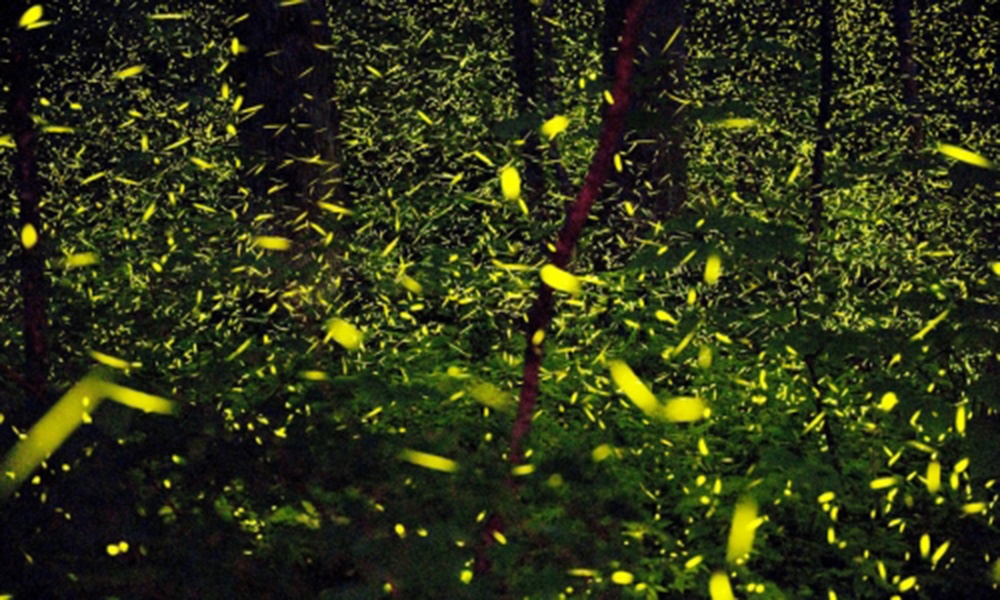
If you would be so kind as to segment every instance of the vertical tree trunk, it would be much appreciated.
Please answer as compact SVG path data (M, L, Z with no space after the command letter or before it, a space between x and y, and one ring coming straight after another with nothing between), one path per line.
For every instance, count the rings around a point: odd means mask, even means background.
M606 112L598 146L581 188L574 202L570 207L556 240L555 249L550 258L551 264L563 269L567 266L591 209L612 171L613 156L620 145L625 126L625 120L632 94L631 88L639 25L648 0L633 0L627 11L621 39L621 46L617 54L616 75L612 93L616 101ZM554 302L552 288L543 283L529 312L525 334L527 339L523 377L516 415L513 423L508 457L512 464L523 464L525 449L538 398L540 373L543 351L535 336L539 332L544 333L551 321ZM496 533L502 533L504 526L502 515L493 513L487 520L476 549L474 572L480 576L490 572L492 564L487 550L496 542Z
M9 89L7 107L8 127L16 144L13 169L13 183L18 195L20 219L18 231L23 233L26 228L36 231L39 242L30 247L21 243L20 285L23 308L24 365L24 385L30 397L41 400L48 386L47 327L47 294L44 269L44 244L41 240L42 225L40 208L42 191L36 153L38 135L32 119L32 109L35 93L35 66L30 52L34 49L30 41L31 32L15 27L10 33L5 82ZM13 25L18 20L4 19Z
M656 217L663 219L677 211L687 199L687 177L685 148L686 136L684 106L678 99L682 97L685 89L686 47L684 0L658 0L653 2L646 25L646 47L649 57L639 71L648 78L646 85L638 89L637 109L647 111L656 117L651 121L661 125L640 131L641 138L654 140L653 144L640 146L644 153L651 154L643 161L649 168L648 180L652 185L647 201L651 204Z
M616 61L616 78L611 92L615 101L606 112L598 146L582 186L574 202L569 208L563 225L558 234L550 261L555 267L564 268L568 265L591 209L612 172L614 156L620 146L633 93L631 88L641 19L646 10L647 0L633 0L628 9ZM512 463L519 464L523 461L524 445L531 427L531 421L537 399L542 349L534 340L537 332L544 332L552 318L553 302L553 289L543 283L539 288L538 296L529 311L525 333L528 341L525 352L524 374L516 417L512 431L509 456Z
M539 102L537 90L537 63L535 54L532 13L532 7L529 0L510 0L510 8L513 28L512 47L513 68L518 92L516 108L519 114L525 114L537 109ZM542 159L536 127L532 127L525 134L526 143L523 151L525 180L529 205L541 206L544 192L544 179L542 167Z
M339 136L339 117L334 98L334 77L332 57L322 48L331 43L327 9L324 0L309 0L301 3L285 5L277 0L246 0L244 7L247 16L237 25L236 35L246 50L238 57L235 70L244 98L243 107L260 107L245 116L240 125L240 140L247 158L247 173L251 189L258 199L270 196L272 209L290 208L298 213L304 210L314 214L317 201L342 201Z
M615 60L618 41L618 37L622 30L622 25L628 5L628 0L604 0L603 5L604 16L601 33L601 43L603 74L607 82L614 81L615 73Z
M532 10L530 0L510 0L510 7L513 27L512 50L514 75L518 90L518 111L523 112L529 111L536 98L536 65L533 38Z
M906 116L907 130L910 151L915 154L924 145L922 115L919 106L919 84L917 76L917 66L913 54L912 23L912 0L894 0L893 11L894 29L899 49L899 67L902 80L903 101L907 112Z
M835 27L835 17L833 0L820 0L820 75L819 108L816 122L817 136L813 159L810 192L811 205L809 223L810 245L804 265L806 273L812 270L811 254L818 250L819 237L822 231L823 207L822 193L824 188L825 174L825 153L831 149L831 139L829 129L832 116L832 101L834 90L834 71L833 38Z
M616 182L624 189L638 196L642 204L649 204L657 218L665 218L680 208L687 199L687 178L685 146L686 136L683 104L679 101L685 88L686 51L685 12L683 0L652 0L643 27L642 44L644 51L636 73L635 96L631 120L634 128L626 134L628 142L638 143L629 155L633 170L616 177ZM610 59L613 55L615 39L608 34L618 29L626 4L620 0L605 0L605 22L602 38L605 74L611 80L614 76L614 64Z

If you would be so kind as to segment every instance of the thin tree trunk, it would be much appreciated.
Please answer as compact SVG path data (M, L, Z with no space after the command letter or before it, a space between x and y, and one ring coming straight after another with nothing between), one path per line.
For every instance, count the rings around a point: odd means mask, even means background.
M832 116L832 101L834 90L834 72L833 37L835 29L835 17L833 0L820 0L820 75L819 108L816 122L817 140L814 151L811 176L810 197L811 202L809 223L810 243L804 263L804 272L812 272L812 255L817 252L822 229L824 207L822 195L825 185L825 156L832 144L829 129Z
M237 27L236 34L245 49L238 58L235 69L246 108L260 107L245 115L240 125L240 140L246 155L250 187L257 198L270 198L271 209L289 208L316 214L317 201L337 202L342 200L339 135L339 115L334 100L334 78L332 57L321 48L331 43L327 9L324 0L310 0L297 4L284 5L276 0L247 0L244 6L247 16Z
M676 212L687 201L687 178L685 144L686 140L685 117L680 99L685 91L686 46L684 0L656 0L650 12L656 17L647 20L647 50L652 58L646 58L648 76L647 84L637 91L642 97L636 101L637 110L647 110L654 118L650 121L659 125L640 132L641 138L654 140L653 144L640 146L650 155L643 161L649 170L648 180L652 185L648 200L656 217L663 219Z
M18 231L31 230L37 234L38 242L30 247L21 243L20 279L21 299L23 303L24 385L30 397L40 400L44 398L48 385L47 308L47 294L44 269L44 249L46 245L42 240L41 204L42 184L40 180L36 152L38 134L32 119L32 110L35 94L35 67L32 56L31 32L18 28L11 32L6 69L6 83L9 88L7 108L8 126L16 145L13 170L13 182L18 194L20 219Z
M826 153L832 149L832 139L830 131L834 90L834 67L833 38L836 26L833 0L820 0L820 75L819 108L816 121L817 137L813 158L810 192L809 242L806 248L801 270L804 275L812 276L815 265L815 257L819 251L819 242L823 229L824 212L823 193L825 187L826 167L825 163ZM823 429L832 463L837 472L843 470L837 455L838 435L833 428L833 424L828 421ZM819 385L820 377L816 365L816 354L811 354L804 357L814 389ZM818 395L814 402L816 414L822 413L824 408ZM795 303L797 319L802 319L801 304ZM815 291L815 286L802 287L802 291Z
M637 127L626 133L626 143L634 143L634 148L628 154L630 169L613 177L617 185L627 193L638 197L641 203L650 206L655 216L662 219L674 213L685 203L687 194L686 143L685 117L681 100L685 89L685 72L687 59L684 0L651 0L650 8L643 24L642 44L643 50L636 76L633 110ZM609 80L614 78L614 63L609 60L614 54L614 39L606 33L617 29L622 17L625 3L620 0L605 0L605 24L602 46L605 59L604 67Z
M630 88L641 20L648 0L634 0L627 11L619 49L617 54L616 75L612 92L614 102L606 113L598 147L581 188L558 235L550 262L561 269L567 266L590 211L612 171L613 157L621 142L631 95ZM536 333L544 332L551 320L554 302L552 288L542 282L535 301L529 311L526 334L525 366L517 411L513 425L508 458L514 464L521 464L524 459L524 447L531 429L531 422L538 399L540 370L543 353L541 344L537 342ZM496 533L502 533L505 525L501 514L493 514L488 518L477 547L474 570L477 575L488 574L493 566L487 551L496 542Z
M908 147L912 153L918 152L924 143L922 115L919 106L919 84L917 74L917 65L913 55L912 22L912 0L894 0L893 15L895 34L899 48L899 67L902 80L903 101L907 112L906 117L908 140Z
M550 260L555 267L566 268L591 209L612 171L613 158L620 145L625 126L625 121L632 95L630 88L633 72L641 16L645 10L647 0L634 0L626 13L625 26L617 56L616 77L612 91L613 102L606 113L599 144L579 193L569 211L555 243L555 250ZM518 409L511 437L510 460L519 465L523 460L523 445L530 431L531 420L537 400L542 347L534 342L536 333L545 330L552 317L553 289L541 283L537 298L529 312L526 333L528 341L525 353L525 367Z
M537 91L537 62L535 56L532 10L530 0L510 0L510 6L513 29L512 46L513 69L518 92L516 105L518 113L523 115L537 109L539 102ZM544 176L542 166L542 155L539 149L539 142L536 126L525 132L525 143L523 152L526 193L528 206L541 207L544 193Z

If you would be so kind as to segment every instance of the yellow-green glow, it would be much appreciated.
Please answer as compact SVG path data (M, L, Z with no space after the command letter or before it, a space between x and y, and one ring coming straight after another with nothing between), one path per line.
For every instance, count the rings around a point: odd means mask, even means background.
M742 498L735 508L732 520L727 548L726 560L732 562L748 554L751 550L757 525L757 504L752 498Z
M344 320L338 318L334 318L329 321L327 325L327 335L324 341L332 339L345 348L349 350L356 350L360 349L363 337L360 331L353 325Z
M719 571L712 573L709 584L709 589L711 600L735 600L735 599L728 575L724 572Z
M979 154L954 145L940 143L937 147L938 152L956 160L987 169L992 167L992 162L986 158Z
M658 412L659 404L656 398L625 362L613 359L609 364L612 378L626 396L639 408L645 413L652 416Z
M410 449L404 449L399 456L400 459L415 465L423 467L432 470L451 473L457 471L459 467L458 463L452 460L436 455L422 452Z
M881 411L887 412L891 411L898 403L898 398L894 392L886 392L880 400L878 407Z
M80 425L90 422L92 414L105 398L148 412L171 414L176 410L176 404L162 398L102 380L94 376L87 376L68 391L31 429L23 439L14 446L4 459L0 476L0 500L14 493L39 465L55 452Z
M279 251L287 251L291 246L291 241L286 238L274 236L257 236L254 240L254 245L264 249Z
M100 392L108 398L130 407L147 412L162 414L174 414L177 409L177 404L158 396L146 393L105 381L99 381Z
M634 576L631 572L623 571L619 570L612 573L611 578L612 582L618 585L630 585L634 580Z
M705 282L710 285L715 285L718 281L721 275L722 269L722 264L721 259L717 254L713 254L708 257L705 268L704 277Z
M546 121L543 124L540 132L550 140L560 133L566 130L569 124L569 120L565 116L557 115Z
M144 65L136 65L119 71L115 73L115 77L120 79L124 79L136 76L142 73L145 69Z
M573 295L581 293L581 284L579 279L575 276L551 264L547 264L541 268L540 275L543 282L554 289Z
M33 426L24 439L17 443L4 459L0 476L0 498L5 498L12 494L34 471L38 466L60 447L69 436L82 424L90 421L90 416L100 403L100 381L92 377L87 377L75 385Z
M23 227L21 233L21 243L25 249L31 249L37 244L39 236L35 227L30 223L26 223Z
M44 11L43 7L40 5L34 5L24 12L20 18L18 25L22 28L30 28L38 22L42 18Z
M519 199L521 195L521 178L516 168L508 166L503 169L500 176L502 193L505 199L512 201Z
M705 417L706 405L703 399L695 397L679 397L670 399L666 402L662 409L662 414L665 419L672 422L690 422L699 420Z

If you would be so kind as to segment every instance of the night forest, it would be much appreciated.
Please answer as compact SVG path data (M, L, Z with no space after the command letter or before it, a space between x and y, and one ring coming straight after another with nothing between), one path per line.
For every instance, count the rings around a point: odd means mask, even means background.
M983 599L1000 597L1000 5L998 0L118 0L4 0L0 5L0 553L0 599L367 598Z

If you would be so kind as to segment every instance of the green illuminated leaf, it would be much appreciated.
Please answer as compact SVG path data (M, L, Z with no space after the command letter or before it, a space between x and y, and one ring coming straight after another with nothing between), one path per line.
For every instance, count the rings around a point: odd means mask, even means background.
M514 402L512 396L489 382L478 382L467 389L470 396L478 402L493 409L503 411L510 411L514 406Z
M744 129L752 127L756 125L756 120L749 118L728 118L730 119L725 119L719 122L719 126L728 129Z

